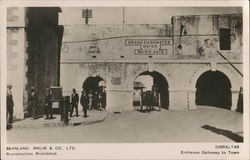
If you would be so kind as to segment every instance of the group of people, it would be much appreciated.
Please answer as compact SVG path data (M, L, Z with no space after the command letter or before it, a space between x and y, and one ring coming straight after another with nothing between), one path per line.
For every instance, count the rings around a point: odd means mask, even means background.
M77 92L76 94L76 90L74 87L72 90L73 93L71 95L71 107L70 116L71 118L75 108L76 112L76 117L78 117L79 116L78 111L78 106L79 100L82 107L83 107L84 117L87 117L87 111L93 109L105 109L106 103L106 96L105 91L97 92L99 91L93 91L91 90L87 91L83 90L81 95L80 100Z
M38 98L37 89L35 87L31 87L28 97L28 108L29 116L33 118L33 119L37 119L38 102ZM53 119L52 104L52 95L49 87L44 90L44 109L46 117L45 119Z
M78 107L79 99L84 112L84 117L87 117L87 111L93 109L105 109L106 103L106 95L105 91L98 92L98 91L87 90L87 91L83 90L80 99L78 93L76 93L76 89L73 88L73 92L71 95L71 103L70 116L71 118L75 108L76 114L77 118L79 116L78 111ZM37 89L35 87L31 87L31 88L28 94L28 110L29 116L33 118L33 119L37 119L38 115L37 117L38 105L39 105ZM7 87L7 103L6 114L7 124L9 124L13 122L13 110L14 104L12 92L12 85L8 84ZM52 96L50 88L46 88L44 91L44 107L45 115L46 115L45 119L53 119L52 102Z
M76 117L80 116L79 115L78 112L78 108L79 100L82 107L83 107L84 117L87 117L87 111L93 109L101 109L101 108L105 109L106 103L106 95L105 91L99 92L95 91L94 93L92 90L87 91L83 90L80 99L78 94L74 88L73 87L72 91L70 103L70 117L74 116L73 115L74 109L76 110ZM37 92L36 88L32 87L29 96L29 112L33 119L37 119L38 99ZM45 89L44 102L44 109L46 117L45 119L53 119L52 100L52 95L49 87Z

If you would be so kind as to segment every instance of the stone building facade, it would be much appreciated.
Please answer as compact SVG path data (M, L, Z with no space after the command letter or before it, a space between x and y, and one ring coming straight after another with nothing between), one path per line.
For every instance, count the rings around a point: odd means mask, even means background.
M60 12L60 8L56 7L51 7L47 8L41 7L30 7L26 8L22 7L8 7L7 10L7 55L7 82L13 85L14 111L14 118L19 119L23 119L28 109L28 96L29 90L32 86L38 89L38 101L39 99L38 113L42 114L44 111L43 107L44 91L46 87L59 85L59 71L60 43L62 35L62 28L58 26L58 12Z
M163 95L160 99L165 99L164 105L167 109L176 110L187 110L197 108L197 105L204 105L221 106L228 109L235 110L237 105L239 91L243 84L243 77L237 72L242 72L243 68L242 51L242 14L229 14L227 15L208 15L176 16L172 17L172 24L161 24L157 25L149 24L132 24L110 25L63 25L64 30L62 42L60 62L60 85L62 86L64 95L69 95L74 87L80 93L90 78L102 80L106 82L107 106L107 110L114 112L120 112L128 110L133 110L133 103L134 81L139 75L151 75L154 79L156 85ZM226 60L219 55L217 50L236 67L238 71L235 70Z
M9 7L7 11L7 83L13 84L14 108L14 118L23 118L27 110L28 92L31 86L37 87L39 96L39 113L43 114L43 104L44 88L51 86L62 86L64 95L69 95L74 87L79 93L87 86L93 87L94 83L98 84L102 79L106 84L106 96L107 108L110 112L133 110L134 80L141 75L151 75L161 94L162 107L173 110L182 110L195 109L198 105L221 105L225 108L235 110L236 108L239 91L243 84L242 76L224 59L216 52L218 51L224 56L242 73L243 68L242 35L242 14L237 14L198 16L173 16L171 24L131 24L109 25L58 25L58 14L61 9L57 7L43 8L21 8ZM215 104L209 104L209 102L215 102Z
M6 53L7 61L7 83L12 84L13 88L12 88L14 104L15 104L14 109L14 117L17 118L23 118L24 114L23 110L24 98L26 94L24 91L25 91L25 84L27 84L27 80L24 74L23 74L27 69L25 62L27 58L26 49L26 33L25 29L26 21L26 9L24 8L18 8L12 7L7 9L7 26L6 30L7 42L7 55Z

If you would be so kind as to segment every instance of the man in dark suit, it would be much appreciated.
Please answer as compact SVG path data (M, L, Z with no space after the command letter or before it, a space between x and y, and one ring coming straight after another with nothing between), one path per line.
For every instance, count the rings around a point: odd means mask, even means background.
M44 101L45 105L45 110L46 118L44 119L52 119L53 118L52 107L52 99L51 101L52 97L52 94L51 96L50 90L51 89L47 88L45 90L45 97Z
M85 119L87 117L87 113L89 102L88 96L87 95L85 91L83 89L81 97L80 102L83 108L84 114Z
M13 123L13 110L14 104L13 97L11 89L12 89L12 85L8 84L7 87L7 107L6 114L7 120L7 124L12 123Z
M76 111L76 117L78 117L78 109L79 97L78 92L77 94L75 89L74 87L72 91L74 92L71 94L71 104L72 108L71 109L70 116L71 118L74 110L75 107Z
M33 120L36 119L37 119L37 115L38 101L37 91L35 87L31 87L31 91L29 97L29 105L30 107Z

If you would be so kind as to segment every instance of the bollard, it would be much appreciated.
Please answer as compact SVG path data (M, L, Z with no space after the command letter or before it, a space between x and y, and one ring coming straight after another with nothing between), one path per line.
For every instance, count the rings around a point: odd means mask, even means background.
M64 104L64 99L62 98L59 103L60 113L61 117L61 121L64 121L64 116L63 112Z
M237 107L236 111L243 113L243 89L244 88L240 87L239 97L238 98Z
M68 112L70 105L70 96L66 96L65 98L64 96L64 104L63 109L64 117L63 115L64 119L64 125L68 125L69 118L68 117Z

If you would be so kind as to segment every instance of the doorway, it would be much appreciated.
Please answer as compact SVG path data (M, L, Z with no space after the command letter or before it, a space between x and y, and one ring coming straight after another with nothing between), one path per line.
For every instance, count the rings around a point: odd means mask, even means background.
M231 91L231 85L230 81L227 76L223 73L219 71L211 72L213 71L208 71L204 73L198 78L196 85L196 105L202 105L213 106L226 109L230 109L232 104Z
M82 87L84 89L88 96L90 102L89 107L91 109L105 109L106 107L106 93L105 89L106 87L104 79L98 76L91 76L86 79L83 84Z
M148 89L157 91L158 95L159 105L163 108L168 109L169 103L169 96L168 87L169 89L168 83L166 79L163 75L158 72L154 71L152 72L146 71L137 76L134 81L134 92L133 105L136 106L141 104L142 103L141 100L140 95L141 97L141 92L142 92Z

